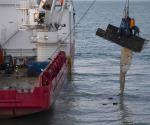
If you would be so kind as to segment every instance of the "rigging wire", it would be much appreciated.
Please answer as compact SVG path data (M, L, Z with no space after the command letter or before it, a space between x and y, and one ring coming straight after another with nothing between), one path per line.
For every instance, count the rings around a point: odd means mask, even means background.
M77 22L71 30L63 41L66 41L68 38L72 33L78 25L78 23L79 25L81 21L85 18L89 11L93 6L97 0L93 0L90 4L86 10ZM60 46L58 46L50 58L62 47ZM72 4L74 2L71 0ZM70 42L71 42L71 41L70 40Z
M75 29L78 25L79 23L80 25L80 23L85 17L88 13L91 8L92 8L96 1L97 0L93 0L89 6L80 18L75 25L74 28L72 28L70 32L66 37L64 40L65 42L67 39Z
M95 4L96 0L93 0L89 6L84 13L80 18L75 25L75 27L83 20L89 11L93 6Z

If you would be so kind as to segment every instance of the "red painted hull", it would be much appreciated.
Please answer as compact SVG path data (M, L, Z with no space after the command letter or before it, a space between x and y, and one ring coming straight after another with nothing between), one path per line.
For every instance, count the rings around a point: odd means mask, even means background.
M66 79L67 75L67 58L62 56L60 59L56 57L56 58L42 73L39 78L39 83L40 85L32 90L25 91L9 90L0 90L0 116L1 118L16 117L31 114L45 110L49 109L54 102L56 98L59 93L63 83ZM60 65L59 60L61 60L61 64ZM62 60L63 58L63 62Z

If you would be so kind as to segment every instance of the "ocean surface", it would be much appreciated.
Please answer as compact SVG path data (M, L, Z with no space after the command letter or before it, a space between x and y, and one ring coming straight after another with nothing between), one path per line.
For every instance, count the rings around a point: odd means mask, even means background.
M134 53L131 67L127 75L125 92L124 96L119 96L119 82L120 60L121 47L115 44L109 42L95 35L96 29L99 27L105 28L110 23L119 26L121 21L124 2L103 2L97 1L77 26L76 29L76 50L72 80L65 83L59 96L52 110L47 111L28 116L15 119L0 120L0 125L150 125L150 44L148 43L146 44L142 53ZM140 27L141 35L142 36L150 40L150 2L131 2L130 7L130 16L135 18L136 24ZM91 3L92 1L84 2L86 1L75 1L74 4L76 12L76 23L81 18Z

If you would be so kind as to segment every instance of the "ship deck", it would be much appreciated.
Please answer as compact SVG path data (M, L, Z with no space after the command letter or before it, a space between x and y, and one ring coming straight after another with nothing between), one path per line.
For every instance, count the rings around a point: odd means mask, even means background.
M38 86L38 77L28 77L26 74L26 69L20 69L22 70L18 72L13 72L15 73L11 74L0 73L0 90L16 89L31 89L37 86Z

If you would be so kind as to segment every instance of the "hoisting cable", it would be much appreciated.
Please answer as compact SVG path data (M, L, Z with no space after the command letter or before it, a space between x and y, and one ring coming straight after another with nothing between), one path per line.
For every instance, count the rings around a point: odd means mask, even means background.
M125 19L126 18L129 16L129 0L126 0L124 10L124 15L123 13Z
M132 50L126 48L122 48L120 60L120 90L122 95L124 92L125 84L125 80L126 74L130 67L132 59ZM129 16L129 0L126 0L124 11L124 17L122 17L127 19Z

